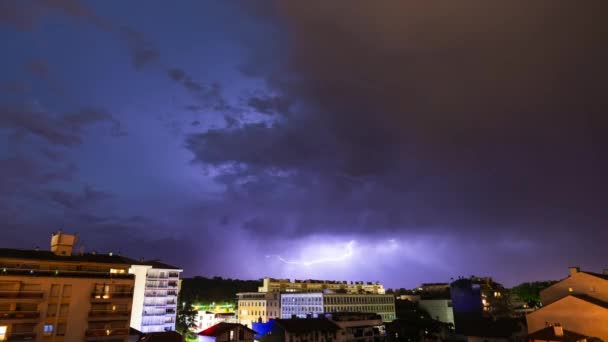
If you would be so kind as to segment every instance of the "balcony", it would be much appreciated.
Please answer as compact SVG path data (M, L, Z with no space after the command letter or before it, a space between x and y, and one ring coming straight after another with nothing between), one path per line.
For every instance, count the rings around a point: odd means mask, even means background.
M107 301L128 300L132 300L133 294L133 292L94 292L92 293L91 294L91 300L94 301Z
M118 337L124 337L128 336L129 332L129 328L109 328L107 329L90 329L86 331L85 335L87 341L94 341L99 340L114 339Z
M40 312L36 311L0 311L0 320L5 321L10 321L13 323L19 323L15 321L26 323L27 322L37 322L40 316Z
M16 299L14 298L23 299L42 299L44 295L42 291L24 291L16 290L10 291L4 290L0 290L0 299Z
M0 276L4 275L40 277L59 277L82 278L102 278L125 279L134 279L136 275L127 273L111 273L108 269L108 272L89 270L51 270L37 269L33 270L31 269L9 268L3 268Z
M5 340L3 341L35 341L36 339L36 333L30 332L25 332L21 333L15 332L11 332L13 333L7 333L5 336Z
M130 311L126 310L91 310L88 317L89 321L96 321L117 320L130 320Z
M172 281L168 283L168 287L177 287L178 285L178 283L174 281Z

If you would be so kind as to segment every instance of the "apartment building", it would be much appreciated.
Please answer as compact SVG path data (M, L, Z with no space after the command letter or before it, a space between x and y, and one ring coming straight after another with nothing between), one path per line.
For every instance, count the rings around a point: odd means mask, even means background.
M529 313L526 317L529 333L536 336L539 331L552 326L576 335L580 339L593 337L608 341L608 269L601 273L582 271L577 267L570 267L568 277L541 291L540 296L543 307L533 312Z
M250 292L246 293L237 293L238 302L237 315L238 322L251 328L253 323L266 323L269 319L281 318L280 299L280 294L275 292L270 293L254 292Z
M258 292L321 292L327 290L344 293L353 294L360 294L364 293L375 294L385 294L385 290L382 284L378 282L365 282L359 281L355 282L339 281L317 280L296 280L292 281L288 279L284 279L264 278L262 286L258 288Z
M183 270L173 266L156 261L142 261L131 266L128 272L135 275L135 279L133 303L130 326L144 333L168 331L175 331L177 304L177 300L180 274Z
M285 293L281 294L281 318L285 319L295 317L303 318L310 317L317 317L321 314L326 313L338 313L342 312L361 313L374 313L380 315L381 319L386 322L392 321L396 318L394 296L382 294L351 294L335 293L312 292L308 293Z
M120 256L109 254L73 254L73 247L76 240L76 236L59 232L51 236L51 251L8 249L0 248L0 340L13 341L50 341L54 342L69 341L127 341L135 277L128 272L130 265Z

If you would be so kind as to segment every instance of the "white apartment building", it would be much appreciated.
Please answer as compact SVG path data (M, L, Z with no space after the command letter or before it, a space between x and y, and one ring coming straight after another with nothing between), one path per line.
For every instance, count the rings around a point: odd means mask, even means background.
M177 299L179 288L179 281L180 273L184 270L156 261L149 262L142 262L136 265L132 265L128 272L135 275L135 280L131 318L131 327L144 333L155 332L170 331L175 330L177 304Z
M322 292L326 290L351 294L360 294L364 293L375 294L385 294L385 290L382 284L378 282L366 282L358 281L354 282L340 281L316 280L294 280L293 282L289 279L284 279L264 278L262 286L258 288L258 292Z
M383 321L388 322L392 321L396 318L395 309L394 296L382 294L350 294L334 293L311 292L307 293L281 293L281 318L284 319L295 317L303 318L310 317L317 317L321 314L326 313L354 312L363 313L374 313L380 315Z

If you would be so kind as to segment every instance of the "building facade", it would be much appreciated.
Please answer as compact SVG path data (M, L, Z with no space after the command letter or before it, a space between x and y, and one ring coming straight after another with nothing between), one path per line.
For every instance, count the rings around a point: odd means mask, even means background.
M543 306L539 309L528 314L526 318L528 325L528 332L532 334L549 326L559 326L566 330L581 336L596 337L608 342L608 272L598 273L580 271L579 267L571 267L568 277L541 291L540 295Z
M128 273L129 265L123 258L109 254L71 254L77 236L57 232L51 236L51 251L4 249L0 249L0 340L15 341L91 341L103 339L105 341L127 341L128 336L134 284L134 275Z
M271 319L280 318L281 314L280 305L280 294L276 292L263 293L259 292L250 292L246 293L237 293L237 302L238 306L237 311L237 318L239 323L252 328L252 323L266 323Z
M451 324L455 327L454 313L451 299L436 298L438 299L420 299L418 303L419 307L427 312L431 318L441 322Z
M197 323L197 330L200 331L207 329L210 327L220 323L237 323L236 315L234 312L220 313L213 312L209 311L198 311L196 325Z
M144 333L154 332L171 331L175 330L178 291L180 274L182 270L172 266L155 261L150 261L132 265L128 272L135 275L135 281L133 301L133 306L130 326Z
M326 290L343 293L354 294L361 294L365 293L374 294L385 294L385 290L382 284L378 282L363 282L359 281L355 282L319 280L294 280L293 282L289 279L285 279L263 278L263 285L259 287L258 292L322 292Z
M281 294L281 318L285 319L295 317L303 318L310 317L316 317L324 313L354 312L365 313L374 313L380 315L382 320L390 322L396 318L395 311L394 295L368 294L347 294L333 293L311 292L309 293L285 293Z
M233 323L229 323L221 322L205 330L198 333L198 342L254 342L254 331L244 325Z

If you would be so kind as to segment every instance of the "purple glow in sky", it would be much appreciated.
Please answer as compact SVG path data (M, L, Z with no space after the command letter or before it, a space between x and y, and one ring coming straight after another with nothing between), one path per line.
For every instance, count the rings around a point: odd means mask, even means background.
M578 264L588 269L603 269L608 252L601 242L608 238L608 154L607 100L605 91L608 75L602 2L542 1L498 4L477 0L443 3L351 1L272 1L238 2L139 0L120 2L93 0L0 0L0 40L5 42L0 65L0 219L3 235L2 247L46 247L51 230L78 232L85 249L158 259L184 267L186 276L200 275L250 278L273 277L381 281L389 287L409 287L471 274L492 276L510 286L520 281L561 278L567 266Z

